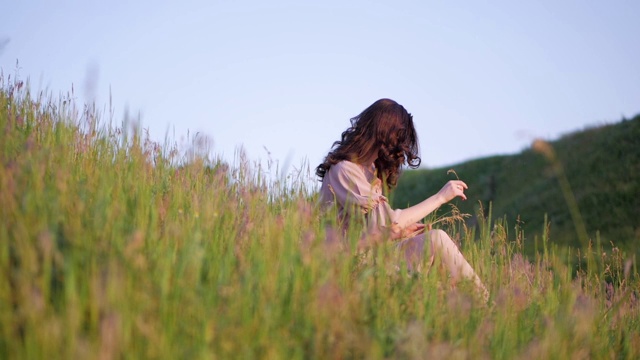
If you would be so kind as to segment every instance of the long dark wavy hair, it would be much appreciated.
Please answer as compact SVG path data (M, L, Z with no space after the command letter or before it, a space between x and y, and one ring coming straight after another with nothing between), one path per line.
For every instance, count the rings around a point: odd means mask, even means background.
M360 163L377 156L374 162L378 177L387 187L387 191L396 186L401 167L405 163L412 168L417 168L421 162L417 135L414 127L412 115L401 105L390 99L379 99L357 116L351 119L351 127L342 133L340 141L334 142L331 150L320 165L316 169L316 174L322 181L332 165L344 160Z

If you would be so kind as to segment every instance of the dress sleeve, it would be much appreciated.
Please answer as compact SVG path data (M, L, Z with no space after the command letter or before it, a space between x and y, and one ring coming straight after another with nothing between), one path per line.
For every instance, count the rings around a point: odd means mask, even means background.
M372 185L367 180L363 171L356 166L345 162L341 162L332 166L328 172L326 180L334 197L336 202L340 204L342 208L347 208L355 206L362 208L362 212L366 213L372 209L378 204L379 200L376 196Z
M337 164L333 165L327 174L328 178L328 184L335 199L344 209L359 209L362 213L367 215L370 225L374 225L385 226L390 223L396 222L399 216L401 210L393 210L388 203L387 198L382 195L381 184L377 179L372 183L366 178L365 174L361 168L355 164L343 161Z

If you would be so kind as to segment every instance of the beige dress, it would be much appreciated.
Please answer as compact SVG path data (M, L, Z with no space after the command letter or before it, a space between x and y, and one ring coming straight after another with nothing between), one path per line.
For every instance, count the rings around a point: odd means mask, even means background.
M403 210L391 208L386 197L382 195L382 183L375 175L375 166L367 167L348 161L341 161L331 167L324 177L320 191L320 202L324 208L336 208L341 226L344 230L357 217L366 224L363 239L386 228L393 233L398 234L397 222ZM399 236L394 237L400 240L397 244L407 263L409 269L419 270L427 249L429 256L429 267L433 262L434 256L438 255L448 270L453 280L457 281L464 278L471 280L476 284L485 301L489 298L488 292L483 284L450 237L443 230L428 230L426 234L420 233L411 234L407 237Z

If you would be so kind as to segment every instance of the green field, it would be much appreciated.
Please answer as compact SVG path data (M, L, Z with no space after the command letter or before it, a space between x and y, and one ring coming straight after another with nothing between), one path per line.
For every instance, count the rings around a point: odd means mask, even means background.
M125 119L116 127L90 107L77 106L69 97L56 98L46 94L30 94L28 84L2 77L0 101L0 358L17 359L93 358L240 359L444 358L631 359L640 357L639 277L636 263L618 248L588 247L562 252L544 231L536 242L537 252L523 256L528 239L517 226L498 216L477 216L475 227L457 223L446 225L491 292L488 305L476 298L467 283L452 288L437 264L431 271L411 274L396 265L393 244L380 244L356 255L357 232L352 230L344 243L330 230L331 222L316 209L314 190L293 175L274 181L251 163L227 164L211 156L198 138L181 147L170 141L160 145L149 140L141 129Z

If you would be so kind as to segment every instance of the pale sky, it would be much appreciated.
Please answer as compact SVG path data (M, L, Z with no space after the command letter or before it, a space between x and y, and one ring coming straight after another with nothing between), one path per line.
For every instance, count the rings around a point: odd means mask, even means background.
M166 135L178 142L198 132L212 140L212 152L230 162L241 145L251 160L271 158L282 166L299 166L304 159L315 168L348 125L350 119L379 98L388 97L400 102L412 113L419 136L424 167L446 166L478 157L516 153L528 147L534 138L556 139L563 134L598 124L616 122L640 113L640 1L634 1L306 1L184 1L167 4L157 1L28 1L5 1L0 12L0 67L5 74L15 74L18 59L20 79L30 79L31 91L46 90L56 94L68 92L73 84L79 101L94 100L100 109L107 106L111 89L117 122L121 122L126 107L148 129L153 139L163 143Z

